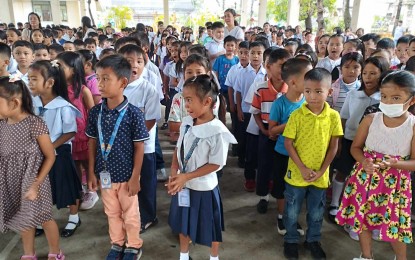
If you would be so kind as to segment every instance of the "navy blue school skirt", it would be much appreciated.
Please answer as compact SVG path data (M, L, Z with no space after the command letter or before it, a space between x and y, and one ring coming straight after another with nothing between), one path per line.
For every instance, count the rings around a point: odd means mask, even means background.
M75 164L72 158L71 150L71 146L68 144L64 144L56 148L56 158L53 167L49 173L49 177L51 185L53 203L58 209L65 208L70 205L75 205L77 199L80 199L80 194L82 189L81 182L77 174Z
M178 194L172 196L169 215L169 224L174 234L182 234L186 236L189 236L193 243L199 244L211 247L212 242L222 242L222 231L224 231L224 227L223 208L219 189L217 185L212 191L197 191L190 189L190 207L178 207Z

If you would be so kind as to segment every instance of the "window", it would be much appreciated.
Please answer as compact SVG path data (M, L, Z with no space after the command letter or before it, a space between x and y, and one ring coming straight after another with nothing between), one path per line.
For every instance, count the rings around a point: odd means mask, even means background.
M52 21L52 17L51 6L50 1L32 1L33 11L39 15L42 21Z
M67 10L67 6L66 1L60 1L60 6L61 18L63 22L67 22L68 21Z

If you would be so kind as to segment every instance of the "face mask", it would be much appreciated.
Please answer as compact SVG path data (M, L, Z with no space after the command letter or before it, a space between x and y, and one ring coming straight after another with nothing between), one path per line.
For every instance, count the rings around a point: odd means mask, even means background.
M382 102L380 102L379 109L387 116L391 118L398 117L399 117L404 114L407 110L404 110L404 106L410 101L412 100L412 96L408 101L402 104L386 104Z

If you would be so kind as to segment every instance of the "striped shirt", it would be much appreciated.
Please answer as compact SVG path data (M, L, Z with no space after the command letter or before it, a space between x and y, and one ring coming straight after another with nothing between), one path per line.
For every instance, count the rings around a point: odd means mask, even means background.
M288 88L287 84L285 83L282 84L280 91L277 91L272 84L270 79L267 81L259 84L255 92L250 109L250 113L255 114L261 114L261 118L264 123L268 123L270 111L271 111L272 103L283 94L287 92Z

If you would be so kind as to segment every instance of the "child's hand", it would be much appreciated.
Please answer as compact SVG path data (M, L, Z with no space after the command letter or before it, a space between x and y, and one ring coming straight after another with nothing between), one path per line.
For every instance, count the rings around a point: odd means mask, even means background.
M317 174L310 169L306 167L302 167L301 169L300 167L300 171L304 180L307 181L312 178Z
M379 163L378 164L381 169L385 169L391 167L396 167L396 165L397 165L399 161L395 158L390 158L392 159L388 159L383 161Z
M25 193L24 198L28 200L33 201L38 197L39 188L40 188L38 183L33 183L29 188L27 192Z
M244 115L242 111L238 109L237 108L237 113L238 119L240 122L244 122Z
M262 134L268 137L270 136L269 131L268 130L264 128L265 129L261 130Z
M379 168L379 165L373 163L373 159L371 158L366 158L362 163L363 169L367 172L365 173L372 174L373 174L376 169Z
M95 174L89 174L88 179L88 187L89 191L94 192L96 192L98 188L97 182L97 178L96 178Z
M168 194L170 195L174 195L176 194L183 189L184 186L187 181L187 177L186 174L179 174L175 176L174 176L169 179L168 190Z
M270 132L269 138L270 140L275 141L277 140L278 136L279 135L272 135Z
M324 173L324 172L320 170L318 171L312 171L312 174L311 174L309 179L305 181L309 182L313 182L320 178Z
M140 185L140 180L135 178L130 178L130 179L127 184L128 184L128 196L131 197L137 195L141 188Z

